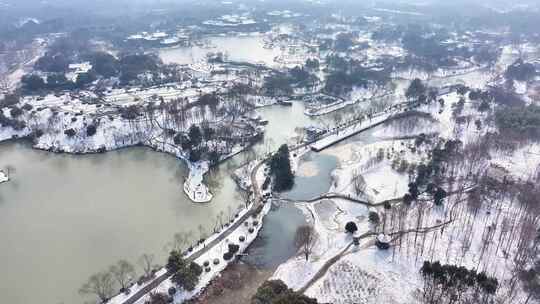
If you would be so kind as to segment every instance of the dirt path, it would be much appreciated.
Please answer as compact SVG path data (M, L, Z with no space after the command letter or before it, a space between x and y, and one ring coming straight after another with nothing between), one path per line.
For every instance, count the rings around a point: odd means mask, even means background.
M236 262L230 265L222 272L220 276L211 282L211 283L197 299L188 303L199 304L228 304L232 303L239 304L249 304L253 295L255 294L259 286L269 279L274 272L271 270L261 269L246 263Z
M331 267L343 257L347 254L347 252L355 243L351 242L336 255L327 261L317 272L303 287L298 290L298 292L303 293L308 289L315 283L324 276L329 269ZM373 232L368 232L358 237L362 239L377 235ZM359 247L363 249L371 246L375 243L369 242L361 247Z

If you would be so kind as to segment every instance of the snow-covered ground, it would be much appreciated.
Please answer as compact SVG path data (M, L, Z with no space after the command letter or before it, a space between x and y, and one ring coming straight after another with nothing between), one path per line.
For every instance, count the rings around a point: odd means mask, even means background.
M315 151L320 151L342 140L360 132L383 122L394 115L401 112L401 108L395 108L387 111L375 114L371 117L366 117L362 120L357 123L354 123L349 126L336 130L313 143L311 146Z
M540 160L540 145L533 143L525 143L511 153L488 149L489 155L479 159L457 160L457 179L465 181L449 187L454 189L440 207L433 204L429 195L407 208L398 202L389 211L380 206L370 208L344 199L325 199L310 203L296 203L313 226L318 237L313 253L308 261L301 255L292 258L280 266L272 277L282 280L293 289L305 291L306 295L316 298L322 303L416 303L421 295L423 280L419 270L425 260L464 266L497 277L500 285L495 298L508 295L515 267L513 257L517 250L512 240L516 234L526 233L526 225L515 225L515 233L509 234L511 222L520 215L512 200L506 197L474 207L468 200L464 189L471 189L472 181L466 181L467 176L485 173L490 164L502 167L513 177L524 180L537 176ZM436 102L415 109L426 114L421 121L413 123L396 121L384 124L373 131L374 143L349 143L330 148L325 151L338 157L340 164L333 174L333 182L328 192L365 200L375 203L402 197L407 192L411 172L407 169L429 160L430 146L418 146L413 139L397 139L423 133L444 140L460 139L464 147L475 146L485 134L498 131L493 121L488 120L489 111L481 112L477 110L478 103L454 92L442 96L443 104ZM347 221L353 221L358 225L360 234L368 232L380 233L384 226L387 234L409 229L437 227L420 232L411 231L396 238L389 251L376 248L373 236L363 239L358 246L350 245L353 239L343 231ZM368 221L367 214L375 210L384 224L374 225ZM356 176L363 177L364 187L356 187L354 182ZM515 300L523 299L523 292L518 287ZM457 111L460 98L463 104L462 111Z
M391 92L386 91L385 89L375 85L366 88L362 87L355 87L351 93L347 96L345 100L338 100L334 102L325 104L316 103L308 104L304 113L305 115L312 116L319 116L329 114L336 111L344 108L351 105L357 104L361 102L369 102L373 99L380 99L392 96Z
M272 204L266 204L261 213L255 218L249 218L245 223L245 225L241 225L236 229L225 239L221 241L204 254L197 258L194 262L202 266L207 261L209 264L208 271L204 270L199 282L193 291L179 290L174 296L174 303L181 303L196 296L202 292L211 281L223 271L232 260L226 262L223 258L223 254L228 251L228 244L236 244L240 246L239 254L243 253L246 249L253 241L262 227L262 220L269 210ZM159 292L167 294L169 288L175 286L171 280L167 279L155 288L152 292ZM148 295L135 302L138 304L143 304L149 299ZM125 300L119 300L108 303L117 304L121 304ZM206 243L216 239L220 235L215 235L214 237L206 241ZM243 242L239 240L242 237L246 239ZM253 232L249 232L249 228L253 228ZM193 252L197 252L196 247ZM214 261L218 262L217 266ZM239 218L243 215L239 215Z
M183 187L184 191L193 202L201 203L205 203L211 201L213 197L208 188L203 181L204 174L209 171L209 163L206 161L201 161L194 163L188 162L189 171L189 175L185 182Z
M326 200L313 204L297 204L306 216L308 222L313 225L317 238L314 248L307 262L304 255L299 255L290 259L285 263L279 266L272 278L282 280L291 288L297 290L303 288L324 264L345 249L348 245L352 243L352 236L346 233L343 228L347 220L355 219L360 214L364 214L363 224L367 226L367 207L344 201L335 202ZM352 208L356 213L337 213L345 206Z
M9 177L8 176L4 171L0 170L0 183L3 183L9 181Z

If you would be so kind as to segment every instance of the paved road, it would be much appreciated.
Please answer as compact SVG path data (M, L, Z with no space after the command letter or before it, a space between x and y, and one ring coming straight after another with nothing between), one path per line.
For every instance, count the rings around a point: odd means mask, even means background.
M238 219L215 239L209 243L203 248L192 254L187 260L190 262L195 260L209 251L214 246L215 246L228 237L252 215L256 213L257 209L262 205L263 201L259 185L258 185L256 177L258 171L266 161L266 159L259 162L252 171L250 176L253 187L254 198L254 202L249 210L243 216ZM154 289L171 276L168 272L158 277L157 277L150 283L127 299L123 304L134 304L147 294Z

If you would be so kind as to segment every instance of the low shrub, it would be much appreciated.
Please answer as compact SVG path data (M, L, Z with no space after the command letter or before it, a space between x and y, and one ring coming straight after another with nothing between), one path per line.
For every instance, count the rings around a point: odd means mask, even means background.
M377 212L371 211L368 216L370 222L375 223L373 224L377 224L381 221L380 220L379 216Z
M28 111L32 110L33 108L33 106L27 103L23 105L22 108L23 110Z
M76 135L76 131L73 129L71 128L66 130L65 129L64 134L67 135L68 137L72 137Z
M10 114L12 118L15 118L21 115L24 112L21 109L15 106L13 106L10 111Z
M97 130L96 126L94 125L90 125L88 126L87 127L86 132L88 137L90 137L96 134Z
M239 251L240 247L239 245L235 244L229 244L228 247L229 252L233 254L237 253Z
M244 236L240 236L239 239L240 242L244 242L245 241L245 237Z
M168 294L171 296L175 295L177 291L175 287L170 287L168 290Z
M226 261L230 261L228 260L232 259L233 255L234 254L230 252L226 252L223 256L223 259Z
M356 232L358 230L357 225L353 222L348 222L345 227L345 229L348 233L352 234Z

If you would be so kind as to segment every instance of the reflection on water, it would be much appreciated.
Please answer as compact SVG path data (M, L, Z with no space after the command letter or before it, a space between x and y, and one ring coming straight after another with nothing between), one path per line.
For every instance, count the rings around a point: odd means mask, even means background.
M260 268L271 269L275 268L295 254L296 250L294 244L296 229L300 226L306 223L305 219L301 211L289 203L279 203L273 205L271 210L265 218L263 227L258 238L254 242L248 251L248 254L243 260Z
M0 185L0 244L0 268L3 274L0 280L0 292L3 302L16 304L37 303L83 303L77 291L89 275L107 267L123 257L134 263L142 253L154 253L159 263L164 261L166 254L164 246L177 231L193 231L195 238L198 233L197 226L202 225L210 231L220 213L234 212L241 203L235 198L236 186L224 167L215 173L215 179L220 181L212 204L195 204L190 202L180 188L187 173L184 164L172 156L137 147L96 155L81 156L49 153L32 149L27 143L0 143L0 167L11 166L11 182Z
M303 161L311 163L316 168L317 174L313 175L299 176L295 176L295 183L293 189L282 194L283 197L294 200L309 200L327 192L330 187L332 179L331 174L338 164L338 159L334 156L322 153L317 153L311 152L304 156Z
M285 143L292 144L297 144L293 139L291 142L291 137L295 137L296 133L295 129L311 125L317 125L319 120L304 115L305 106L303 102L299 101L294 101L290 107L284 106L271 106L258 109L257 112L265 119L269 121L269 123L266 127L265 135L265 141L258 144L255 147L259 152L267 150L274 151L280 146Z
M187 173L185 165L174 157L139 147L124 149L103 154L82 156L50 153L31 149L27 142L0 143L0 169L9 167L13 180L0 186L0 244L0 267L3 275L0 279L0 292L3 302L14 304L41 303L83 303L76 291L89 276L123 258L133 262L143 253L156 254L156 262L163 263L166 256L165 245L171 240L174 233L192 231L197 238L199 224L205 227L207 234L214 227L218 216L234 212L243 203L238 198L235 184L229 174L243 158L239 156L222 164L207 177L215 196L210 204L195 204L190 202L180 188ZM281 263L294 253L293 242L296 226L303 224L304 217L294 206L287 205L271 212L266 220L260 243L255 244L250 254L264 264L272 266ZM319 121L303 115L304 107L301 102L295 102L292 107L274 106L257 110L269 122L265 136L267 143L258 143L254 149L261 150L268 145L273 151L295 134L295 128L315 124ZM310 159L316 165L318 174L310 179L297 178L297 186L288 195L309 198L328 190L330 184L329 173L336 164L335 158L322 154L314 154ZM309 192L303 192L302 188L310 188Z

